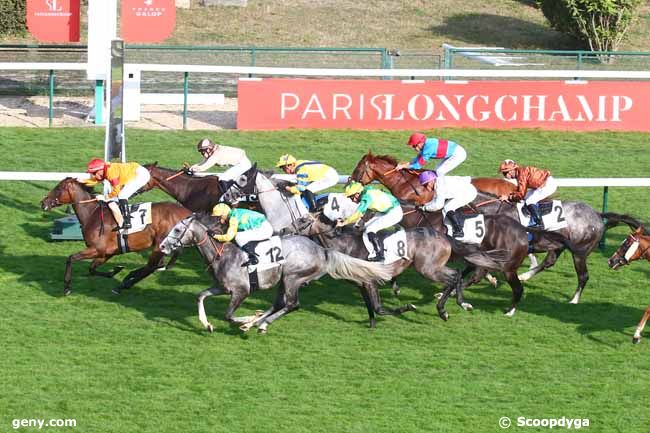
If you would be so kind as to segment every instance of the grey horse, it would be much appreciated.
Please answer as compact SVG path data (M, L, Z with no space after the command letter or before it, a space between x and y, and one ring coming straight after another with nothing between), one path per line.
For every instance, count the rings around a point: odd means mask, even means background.
M194 214L177 223L160 245L162 253L169 254L183 247L196 245L219 285L203 290L197 297L199 318L204 327L212 333L213 327L207 319L203 303L204 299L212 295L230 294L231 298L225 317L227 321L242 324L242 329L247 330L254 326L258 326L260 332L265 333L269 324L299 307L298 292L299 288L327 274L336 279L345 279L364 286L390 279L391 273L390 268L381 264L363 261L338 252L324 249L306 237L294 235L285 236L281 238L284 263L278 267L258 272L258 288L265 289L271 288L281 281L282 283L272 307L264 312L254 316L234 317L234 313L251 291L248 270L241 266L247 259L246 254L238 247L231 243L221 244L209 236L207 227L199 221Z
M479 267L498 268L501 262L505 260L505 251L481 252L477 246L464 244L459 242L448 236L430 228L422 228L406 229L407 257L391 264L392 278L396 277L410 267L414 268L419 274L432 281L444 283L444 291L437 304L438 315L444 320L448 320L449 315L445 309L445 304L451 292L455 290L457 304L467 311L473 309L472 305L464 301L461 270L452 269L446 265L452 257L461 258ZM335 230L334 224L321 214L318 218L310 215L302 219L299 224L302 234L316 237L325 248L332 248L351 256L363 259L367 258L368 252L359 233L352 230ZM380 306L381 302L374 281L372 287L368 287L368 291L373 297L373 305Z

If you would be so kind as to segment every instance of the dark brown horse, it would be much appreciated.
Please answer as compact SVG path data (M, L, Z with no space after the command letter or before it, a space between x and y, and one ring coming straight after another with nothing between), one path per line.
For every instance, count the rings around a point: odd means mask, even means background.
M205 176L201 177L188 175L181 171L160 167L155 163L143 165L151 173L151 180L144 186L143 191L147 191L154 188L158 188L165 192L176 200L185 207L194 212L204 211L209 212L218 202L223 193L220 182L217 176Z
M89 270L91 275L101 276L110 278L122 270L122 267L115 267L111 272L101 272L96 269L115 255L120 254L117 238L117 232L111 231L116 225L112 212L95 200L91 189L72 178L65 178L41 200L41 208L46 211L58 206L67 204L71 204L81 225L86 249L67 257L64 279L64 294L68 295L71 291L72 263L81 260L93 259ZM185 208L175 203L152 203L152 223L143 230L128 236L128 251L140 251L154 247L146 266L130 272L120 285L112 291L118 293L123 289L127 289L164 265L164 254L158 249L161 242L176 223L192 213Z
M616 270L623 266L628 264L633 261L644 259L650 262L650 234L643 226L639 226L636 230L627 237L612 256L608 259L608 264L610 268ZM650 306L648 306L645 311L636 329L633 339L633 343L638 344L641 339L641 334L650 315Z

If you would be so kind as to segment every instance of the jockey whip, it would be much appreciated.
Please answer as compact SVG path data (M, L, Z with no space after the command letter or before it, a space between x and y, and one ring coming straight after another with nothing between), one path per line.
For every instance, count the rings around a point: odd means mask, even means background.
M499 197L494 199L492 199L484 201L475 205L477 207L478 207L489 204L495 202L500 201Z
M165 181L168 181L173 179L179 176L185 172L186 171L182 170L166 178Z

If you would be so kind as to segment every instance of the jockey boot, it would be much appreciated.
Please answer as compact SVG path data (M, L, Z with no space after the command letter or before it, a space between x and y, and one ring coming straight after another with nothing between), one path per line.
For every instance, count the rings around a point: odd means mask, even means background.
M112 230L112 231L116 232L120 230L124 222L124 219L118 203L112 200L106 202L108 207L113 215L114 219L115 219L116 225Z
M533 223L528 226L535 228L544 229L544 224L538 207L537 204L527 204L526 206L529 211L531 217L531 221Z
M131 221L130 207L127 200L125 199L119 199L118 202L120 210L124 219L124 222L121 228L124 229L128 229L132 228Z
M258 264L258 260L257 255L254 250L256 243L252 242L249 242L242 246L241 247L242 250L247 253L248 257L248 261L242 263L241 267L245 267L254 265Z
M380 239L377 233L369 232L368 234L368 238L371 243L372 244L376 254L374 258L369 258L368 261L375 262L381 262L385 260L384 253L384 248L383 243Z
M307 189L306 189L301 193L301 197L305 199L308 205L308 210L309 212L313 212L315 211L317 206L316 203L315 197L313 192Z
M446 215L450 222L453 230L452 237L456 238L460 238L464 237L464 233L463 228L458 219L458 216L455 211L451 210L446 213Z

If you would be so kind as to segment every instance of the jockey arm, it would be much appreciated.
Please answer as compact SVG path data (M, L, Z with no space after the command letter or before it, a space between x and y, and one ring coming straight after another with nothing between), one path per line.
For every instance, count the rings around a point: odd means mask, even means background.
M528 169L522 167L518 170L516 180L517 178L517 190L511 193L510 194L509 199L512 201L518 201L522 200L525 196L528 188L529 176L530 174Z
M361 199L359 204L353 214L352 214L343 221L342 225L347 225L355 223L363 217L371 203L370 204L371 199L369 194L364 194Z
M427 146L425 145L421 152L414 158L408 166L409 169L422 169L433 155L427 150Z
M204 172L208 170L214 166L214 165L218 165L218 161L219 155L217 151L214 151L211 156L199 163L192 165L189 169L193 172Z
M434 212L439 210L443 208L445 204L445 198L443 195L439 194L436 193L433 199L424 205L423 208L426 211L430 212Z
M228 242L232 241L237 233L238 229L238 225L239 223L237 218L233 216L229 220L229 225L227 230L225 234L219 235L214 235L214 239L220 242Z

